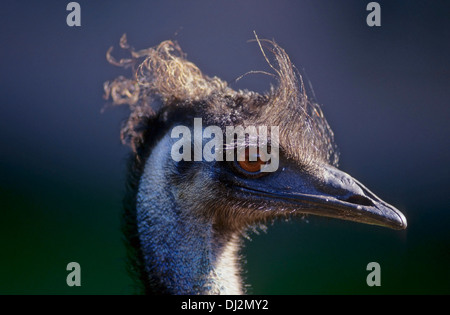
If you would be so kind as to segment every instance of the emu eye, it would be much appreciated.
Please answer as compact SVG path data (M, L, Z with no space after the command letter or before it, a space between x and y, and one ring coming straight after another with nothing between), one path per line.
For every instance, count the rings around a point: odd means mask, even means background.
M261 166L265 164L267 162L263 162L260 158L259 156L258 156L256 161L252 161L245 159L247 160L242 161L238 161L239 166L244 170L251 173L260 172L261 168Z
M248 147L247 149L246 147L245 152L240 153L237 157L237 161L235 161L235 166L239 171L245 175L263 175L265 174L261 172L262 165L263 166L268 162L262 160L260 154L256 153L257 154L250 155Z

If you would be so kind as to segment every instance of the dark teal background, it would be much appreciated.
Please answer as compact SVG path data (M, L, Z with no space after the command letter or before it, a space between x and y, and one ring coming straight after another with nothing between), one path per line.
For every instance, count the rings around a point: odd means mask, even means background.
M234 79L251 70L270 70L255 43L247 43L255 30L261 38L275 39L289 54L295 65L305 70L333 130L341 152L340 166L406 215L409 225L407 231L394 231L378 227L314 217L274 223L265 234L251 234L252 241L246 240L242 253L246 266L245 281L251 285L250 293L261 294L450 294L450 166L449 126L450 74L450 6L448 1L381 1L382 27L371 28L366 25L366 1L81 1L81 27L71 28L66 25L66 1L2 1L0 16L0 294L133 294L133 284L126 273L125 252L120 231L121 201L124 193L125 163L129 150L119 142L120 124L127 115L126 108L108 108L103 114L102 83L126 72L107 64L104 53L113 44L120 58L118 40L126 31L130 43L139 49L155 45L166 39L176 39L191 60L210 76L217 75L235 87L265 91L271 80L263 75L250 75L235 83ZM68 287L66 266L71 260L81 264L82 287ZM381 287L368 287L366 266L373 260L381 265Z

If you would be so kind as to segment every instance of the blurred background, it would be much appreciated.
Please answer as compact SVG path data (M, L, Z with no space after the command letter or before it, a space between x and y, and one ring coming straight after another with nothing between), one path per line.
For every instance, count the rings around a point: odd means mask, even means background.
M119 142L119 129L128 112L126 108L108 108L104 113L103 82L129 72L106 63L105 54L109 46L115 46L116 56L120 57L118 41L127 32L129 43L138 49L147 48L167 39L177 40L190 59L208 75L221 77L234 87L265 91L272 82L269 76L248 75L236 83L234 79L251 70L270 71L256 43L247 41L254 38L253 31L261 38L273 39L286 50L295 65L305 71L335 135L341 153L340 168L357 178L383 199L399 208L408 218L408 229L403 231L315 217L274 223L266 234L252 235L252 240L246 240L242 254L246 263L246 280L253 294L450 294L450 148L449 144L450 126L450 3L446 1L378 1L381 7L381 27L368 27L366 23L368 1L162 1L78 1L81 7L81 27L69 27L66 23L68 1L7 1L2 2L0 24L0 294L133 294L133 284L127 274L120 225L121 204L125 189L125 163L130 150ZM81 287L68 287L66 265L73 260L81 265ZM366 265L373 260L381 265L381 287L368 287Z

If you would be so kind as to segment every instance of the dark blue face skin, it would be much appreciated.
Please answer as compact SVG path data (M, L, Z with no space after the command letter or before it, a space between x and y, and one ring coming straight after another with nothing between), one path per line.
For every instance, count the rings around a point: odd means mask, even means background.
M284 213L299 214L309 214L336 218L369 224L378 225L394 229L405 229L407 225L406 219L402 213L394 207L381 200L363 185L346 173L332 166L325 164L303 167L285 157L281 150L279 157L279 167L277 171L265 173L257 172L249 172L242 168L238 161L190 162L182 161L177 163L178 174L184 177L199 168L211 178L212 183L218 181L227 189L227 196L239 202L246 202L256 207L264 208L269 215L276 216Z

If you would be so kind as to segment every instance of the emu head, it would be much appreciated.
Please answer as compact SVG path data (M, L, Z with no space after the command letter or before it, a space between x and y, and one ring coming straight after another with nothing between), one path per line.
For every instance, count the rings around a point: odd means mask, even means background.
M174 198L194 215L210 221L218 231L243 230L247 227L276 217L307 214L330 217L399 229L406 229L406 219L400 211L380 199L357 180L337 169L338 159L333 133L320 108L306 93L302 78L283 49L272 41L256 39L266 60L273 71L277 84L264 94L243 90L233 90L223 80L203 74L198 67L188 60L176 42L165 41L153 48L136 51L128 44L124 35L120 42L121 47L130 51L131 58L118 61L111 56L112 47L107 54L107 59L115 65L132 68L134 74L132 78L119 77L113 81L105 83L106 98L111 97L114 105L128 104L131 110L129 118L122 128L122 140L130 145L135 155L137 173L142 174L146 159L160 140L168 137L175 126L186 126L193 132L195 118L202 118L202 130L210 126L218 126L225 134L226 126L277 126L279 133L276 139L268 134L267 145L278 148L278 168L271 172L262 172L257 166L265 165L258 157L252 162L246 154L243 161L206 161L202 158L198 161L174 161L169 154L171 150L167 148L167 163L161 165L162 173L170 181ZM224 145L223 155L236 148ZM274 62L269 61L265 51L272 53ZM173 144L176 139L169 139L166 145ZM250 141L248 136L243 142ZM193 139L191 148L195 147Z

